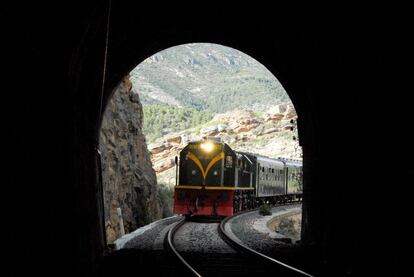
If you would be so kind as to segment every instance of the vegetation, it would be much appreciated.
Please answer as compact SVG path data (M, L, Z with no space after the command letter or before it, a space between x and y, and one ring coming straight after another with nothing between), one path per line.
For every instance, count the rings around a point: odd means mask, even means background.
M168 217L173 215L173 206L174 190L170 187L166 185L160 184L158 184L158 191L161 203L162 209L162 216L163 218Z
M278 80L261 64L252 58L237 50L219 45L206 43L184 45L167 49L156 54L138 65L130 74L130 79L135 89L139 92L141 100L144 105L161 103L192 108L199 111L207 110L213 113L230 111L239 108L247 107L251 108L268 107L279 103L288 101L288 96Z
M272 213L271 211L271 207L270 205L265 203L266 204L261 205L259 209L259 214L264 216L269 215L273 214Z
M292 217L286 217L282 218L279 224L275 227L275 231L280 233L284 235L296 239L294 240L299 240L300 238L301 223L300 216L296 215Z
M144 109L144 132L149 142L170 133L198 126L196 133L217 113L221 113L237 109L249 108L255 110L257 116L262 117L261 111L269 107L289 100L285 91L276 78L261 64L252 58L235 49L215 44L202 43L184 45L167 49L158 53L141 63L129 74L134 90L138 92Z
M257 111L253 113L255 114L255 116L260 118L263 117L263 112Z
M134 215L136 222L137 226L143 226L151 222L150 214L148 210L148 206L144 197L138 197L135 204L135 209ZM128 232L133 231L130 227L126 226L125 227Z
M143 107L144 111L144 123L143 130L148 141L150 142L166 134L179 131L205 123L211 120L213 116L210 112L203 111L199 111L195 109L185 107L181 108L163 104L151 104Z

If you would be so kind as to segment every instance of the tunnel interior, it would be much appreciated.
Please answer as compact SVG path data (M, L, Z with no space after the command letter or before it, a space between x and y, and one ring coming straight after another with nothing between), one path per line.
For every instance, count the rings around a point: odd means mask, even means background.
M330 197L323 201L332 189L331 185L325 189L323 179L328 177L316 175L320 178L315 178L314 172L331 172L337 168L330 170L323 164L316 163L324 153L329 159L337 157L330 152L322 153L313 150L328 144L329 139L325 136L321 136L324 123L331 127L335 125L321 115L321 111L327 108L329 114L332 107L336 101L327 94L322 94L329 84L316 80L325 78L326 68L322 61L318 60L318 56L322 50L315 45L308 45L305 41L310 37L305 37L300 34L292 37L296 26L290 26L281 20L274 22L269 14L266 18L266 24L262 23L261 26L275 26L268 29L264 27L258 31L251 23L238 21L236 33L231 27L220 29L220 21L211 22L212 26L206 26L200 22L196 27L190 29L185 27L188 23L177 16L173 19L174 27L160 15L159 20L154 31L148 28L138 29L134 27L143 23L144 17L129 16L122 7L112 6L109 29L103 28L100 41L102 45L102 36L108 36L109 42L107 56L105 88L102 99L103 108L111 97L114 87L118 84L120 77L124 76L134 68L137 60L141 61L158 51L180 44L196 41L207 41L229 46L237 49L262 61L284 86L296 108L299 120L299 138L303 148L304 180L305 186L303 208L302 242L322 256L323 251L327 251L321 242L325 240L324 233L319 231L323 228L322 218L331 222L335 220L328 212L323 216L324 207L335 207L335 202L329 203L334 198ZM122 19L118 20L117 11L118 7L122 12ZM344 263L344 267L350 266ZM330 183L327 178L326 184Z
M20 197L6 197L5 204L8 223L6 249L9 275L14 276L39 270L43 275L92 276L106 252L103 219L102 191L97 147L102 111L119 81L139 62L154 53L171 46L197 41L207 41L233 47L263 62L284 86L295 106L299 118L298 129L303 151L305 186L303 208L302 241L317 259L318 276L338 276L376 273L381 276L400 275L407 266L404 251L410 248L383 228L394 222L405 222L409 208L408 193L403 193L413 173L395 176L400 164L394 161L406 162L411 153L409 134L396 138L393 133L384 132L384 124L404 130L409 108L407 103L401 103L401 119L397 121L389 117L389 92L396 90L405 75L397 75L398 61L404 60L404 46L395 46L404 36L405 21L390 9L383 7L382 11L395 21L384 21L381 14L362 11L340 14L336 11L326 14L317 9L306 9L293 6L274 10L263 4L238 7L237 12L226 6L214 6L210 9L196 8L189 9L183 4L169 4L164 8L136 3L128 5L112 2L108 10L108 2L93 1L80 5L72 3L55 7L55 13L48 13L45 5L24 5L25 9L15 4L8 26L18 28L16 33L12 27L10 37L18 43L19 56L5 58L5 65L33 64L38 66L19 85L19 91L30 92L36 86L40 93L26 94L23 102L20 93L13 94L5 111L16 116L10 121L11 147L5 150L13 166L6 188L7 195ZM394 155L388 151L390 143L407 145L407 151ZM410 238L408 225L396 226L398 237ZM45 76L50 84L44 87ZM57 95L56 88L65 88ZM400 212L396 213L393 208L398 206ZM388 170L383 170L385 160ZM28 227L32 236L27 237Z

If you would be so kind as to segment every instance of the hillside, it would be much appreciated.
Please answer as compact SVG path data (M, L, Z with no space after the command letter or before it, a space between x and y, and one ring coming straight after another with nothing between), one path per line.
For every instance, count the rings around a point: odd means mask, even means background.
M150 142L167 134L187 129L210 121L214 117L209 111L199 111L193 108L185 107L179 108L164 104L159 104L147 105L143 107L145 121L144 124L143 131L146 135L147 140Z
M150 144L148 147L150 151L152 163L157 174L158 183L165 184L171 186L175 184L175 167L174 158L179 152L189 141L198 140L204 137L218 137L235 150L255 153L275 158L280 157L301 159L302 153L297 140L297 133L295 121L297 117L296 113L290 103L275 106L262 113L254 112L250 110L236 110L216 115L212 120L205 124L176 133L172 133L160 138L154 143Z
M288 98L282 86L272 74L260 63L238 50L215 44L202 43L184 45L167 49L156 54L139 64L130 74L130 79L135 90L140 94L143 105L164 103L170 105L181 107L189 107L199 110L207 110L214 113L230 111L235 109L246 108L257 110L264 110L275 104L288 101Z
M148 141L152 142L157 138L172 132L180 131L210 121L215 114L240 109L250 109L257 112L266 110L275 105L289 101L288 96L279 82L262 64L238 50L215 44L203 43L187 44L167 49L156 54L139 64L130 74L130 79L133 85L133 90L139 94L144 110L144 124L143 129Z

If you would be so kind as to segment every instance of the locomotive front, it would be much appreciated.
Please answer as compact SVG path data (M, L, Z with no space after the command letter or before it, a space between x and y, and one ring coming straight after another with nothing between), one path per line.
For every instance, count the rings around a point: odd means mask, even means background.
M223 216L233 215L233 202L236 154L227 144L213 140L201 140L203 141L191 142L180 152L178 164L178 180L174 192L174 213L186 215Z

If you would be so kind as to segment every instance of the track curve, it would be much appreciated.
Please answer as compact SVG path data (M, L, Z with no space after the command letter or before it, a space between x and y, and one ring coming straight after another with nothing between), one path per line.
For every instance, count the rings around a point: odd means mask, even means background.
M202 275L197 272L184 258L178 251L175 246L173 242L173 238L178 229L184 225L186 221L184 217L183 219L176 223L168 232L167 236L168 248L172 251L179 261L187 271L187 273L194 276L201 277Z
M245 253L254 258L261 260L265 263L270 265L273 267L278 269L277 272L283 274L280 276L304 276L313 277L312 275L296 268L288 265L271 257L265 255L233 239L226 231L225 225L229 220L234 218L240 215L248 212L252 212L253 210L246 211L240 212L224 219L219 223L218 231L223 240L227 243L232 247L243 253Z

